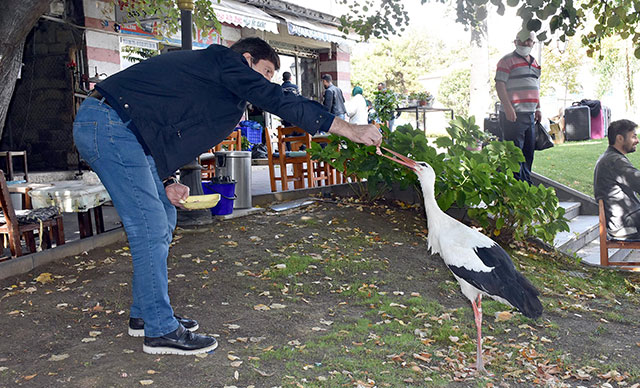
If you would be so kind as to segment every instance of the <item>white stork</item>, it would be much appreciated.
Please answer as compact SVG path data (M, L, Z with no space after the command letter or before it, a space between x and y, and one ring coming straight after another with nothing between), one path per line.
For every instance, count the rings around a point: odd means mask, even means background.
M483 295L516 308L526 316L534 319L541 316L543 307L538 297L539 293L525 277L516 270L507 252L491 239L449 216L439 208L434 196L435 172L429 164L415 161L388 149L383 148L397 157L384 156L411 169L417 174L423 191L428 227L428 245L432 252L438 253L459 283L463 294L470 300L473 308L477 333L477 358L476 367L478 372L486 372L482 358L482 340L481 333L482 315L481 300Z

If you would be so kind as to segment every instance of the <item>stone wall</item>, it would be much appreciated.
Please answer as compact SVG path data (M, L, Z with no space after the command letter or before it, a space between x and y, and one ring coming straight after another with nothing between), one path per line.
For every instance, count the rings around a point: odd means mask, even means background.
M9 107L7 121L0 144L0 150L27 150L29 170L65 170L77 167L77 158L72 137L72 127L74 111L73 103L72 72L67 66L75 47L82 44L82 34L66 24L50 21L40 20L26 39L21 78L17 80L14 95Z

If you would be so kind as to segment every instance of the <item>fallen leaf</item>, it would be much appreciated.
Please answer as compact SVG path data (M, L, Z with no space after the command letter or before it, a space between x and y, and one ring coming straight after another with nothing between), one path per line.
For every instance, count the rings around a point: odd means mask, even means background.
M275 309L282 309L286 308L286 305L280 304L278 303L274 303L270 305L270 308Z
M427 353L419 353L421 354L414 353L413 356L416 359L426 362L430 362L431 360L431 354Z
M44 272L46 273L41 273L37 278L36 276L35 281L39 282L42 284L53 282L53 281L51 273Z
M53 355L47 360L50 361L61 361L67 359L69 356L69 354L61 354L57 355Z
M227 355L227 358L231 361L235 361L240 359L239 357L231 354Z
M506 321L510 320L513 316L513 314L511 312L507 311L502 311L500 312L496 312L495 315L495 321L498 322Z
M92 342L96 341L96 338L94 337L90 337L92 338L84 338L80 341L84 343Z
M259 311L266 311L271 309L267 306L263 304L258 304L253 307L254 310Z
M139 381L140 385L141 385L145 386L153 384L153 380L141 380Z
M230 365L235 368L239 367L243 362L244 361L233 361L235 362L231 362Z
M32 379L37 376L37 372L36 374L24 376L24 380L27 381L31 380Z
M253 368L257 373L263 377L269 377L273 376L275 372L271 373L268 373L260 370L254 367Z

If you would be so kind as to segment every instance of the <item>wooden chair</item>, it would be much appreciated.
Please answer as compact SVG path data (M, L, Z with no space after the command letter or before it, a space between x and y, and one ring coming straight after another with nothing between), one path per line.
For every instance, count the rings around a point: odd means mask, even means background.
M310 158L306 150L310 146L306 132L297 127L277 127L278 155L278 163L280 167L280 178L282 191L289 191L289 182L293 182L295 189L304 188L306 179L308 187L313 187L312 175L309 174ZM292 173L288 174L288 165L292 165ZM303 145L306 149L302 149ZM290 151L286 150L290 147Z
M599 212L599 228L600 250L600 264L603 266L617 265L615 266L640 266L640 262L629 262L609 261L608 249L612 249L616 248L621 249L640 249L640 241L633 241L611 240L608 239L605 213L603 200L598 200Z
M241 151L242 149L241 143L242 139L241 130L239 129L234 131L224 140L215 146L207 152L200 155L199 162L202 167L202 179L209 180L213 178L215 171L215 158L214 153L223 150L222 147L225 146L227 151Z
M34 231L42 231L40 238L45 248L51 247L51 241L55 240L57 246L65 244L62 216L56 208L55 210L47 208L43 209L27 210L23 210L16 213L12 204L4 173L0 170L0 205L3 213L2 222L0 222L0 233L8 236L10 250L13 257L17 257L23 255L21 240L23 238L26 246L31 253L36 252L36 245L34 235Z
M241 141L242 143L242 137L241 130L239 129L234 131L224 140L215 146L214 149L215 152L222 151L222 147L226 145L226 150L231 151L242 151Z
M267 151L268 168L270 180L270 185L272 193L277 191L276 186L276 181L281 179L275 175L275 164L279 164L275 157L273 152L272 147L271 139L269 130L266 126L264 129L265 133L265 139Z

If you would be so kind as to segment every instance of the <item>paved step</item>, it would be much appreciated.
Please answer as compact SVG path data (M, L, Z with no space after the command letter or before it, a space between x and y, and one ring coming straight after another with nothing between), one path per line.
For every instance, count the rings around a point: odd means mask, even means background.
M579 215L572 219L569 223L570 232L561 232L557 234L554 240L554 246L561 251L570 254L577 251L598 236L598 227L599 221L598 216Z
M600 265L600 251L599 236L580 249L576 252L577 256L581 258L584 263L595 265ZM628 249L609 249L609 261L624 261L634 250Z
M580 214L580 210L581 204L578 202L571 202L560 201L559 206L563 207L565 210L565 218L569 220L570 220L576 217Z

